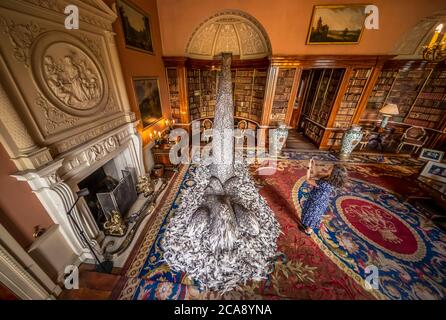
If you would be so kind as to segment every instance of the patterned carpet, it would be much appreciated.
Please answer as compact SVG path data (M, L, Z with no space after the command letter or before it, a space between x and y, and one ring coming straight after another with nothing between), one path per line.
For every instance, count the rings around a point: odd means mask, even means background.
M183 274L172 272L162 259L161 241L170 217L175 214L182 190L188 187L188 168L183 167L174 179L154 220L150 223L145 236L129 261L126 276L115 291L115 297L122 299L321 299L446 299L446 234L436 227L425 217L402 198L422 192L412 180L420 168L420 163L408 158L385 158L378 164L370 164L371 159L359 157L347 165L350 179L347 187L337 191L331 203L329 213L324 217L321 229L310 237L299 231L299 218L303 201L309 190L303 178L307 160L283 160L278 163L277 173L270 176L255 176L256 169L253 165L252 170L260 191L275 213L283 232L278 241L279 255L275 263L275 268L266 281L249 283L245 286L221 296L213 292L200 292L195 284ZM366 280L377 271L379 283L376 289L366 286ZM329 155L323 160L330 163Z

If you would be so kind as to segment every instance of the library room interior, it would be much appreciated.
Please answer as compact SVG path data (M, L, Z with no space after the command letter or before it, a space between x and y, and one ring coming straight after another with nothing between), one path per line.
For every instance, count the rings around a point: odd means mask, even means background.
M354 0L242 0L0 0L0 300L446 300L446 4L444 0Z

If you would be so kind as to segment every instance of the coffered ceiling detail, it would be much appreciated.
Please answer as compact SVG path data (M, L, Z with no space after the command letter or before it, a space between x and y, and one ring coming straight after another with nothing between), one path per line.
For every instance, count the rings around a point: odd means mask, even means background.
M189 40L186 50L186 55L192 58L205 59L211 59L222 52L232 52L233 55L240 56L241 59L249 59L262 58L271 54L271 46L267 35L262 26L252 17L240 11L225 11L211 17L202 23L194 32Z

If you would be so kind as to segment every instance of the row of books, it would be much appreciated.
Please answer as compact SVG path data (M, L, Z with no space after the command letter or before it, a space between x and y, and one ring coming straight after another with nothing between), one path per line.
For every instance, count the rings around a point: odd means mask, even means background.
M251 84L253 79L251 78L236 77L235 79L235 83L238 84L240 83L245 84Z
M317 144L319 144L322 138L322 134L323 132L321 128L310 122L307 122L305 130L305 135L312 140Z
M252 78L254 74L254 70L236 70L236 78L239 77L248 77Z
M352 86L365 86L365 85L367 81L367 79L350 79L350 81L349 85Z
M350 86L346 91L347 94L356 94L360 95L362 93L363 89L363 87L358 87Z
M353 115L355 113L355 109L353 108L348 108L342 107L342 103L341 106L338 111L337 115Z
M446 78L446 70L434 70L431 75L431 78L444 78L442 79Z
M445 110L441 109L433 108L428 108L420 106L414 106L412 110L412 112L417 112L427 114L444 114Z
M336 119L335 123L333 125L334 128L346 128L350 127L351 117L341 117L340 119Z
M370 76L372 69L370 68L366 68L368 69L355 69L352 77L357 78L368 78Z
M444 78L435 79L437 78L431 78L430 82L429 80L429 85L432 86L440 86L444 88L445 88L446 84L446 79Z
M419 94L418 99L435 100L441 101L446 99L446 94L440 93L427 92L423 92Z
M359 101L360 97L360 95L356 94L352 94L346 93L343 98L343 102L355 102ZM356 107L356 103L355 105L350 106L352 107Z

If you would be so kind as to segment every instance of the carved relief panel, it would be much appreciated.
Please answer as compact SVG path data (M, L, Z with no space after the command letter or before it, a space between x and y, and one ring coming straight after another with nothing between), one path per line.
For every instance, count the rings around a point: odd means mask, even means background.
M112 11L102 12L102 17L88 19L89 15L94 16L95 10L107 10L103 5L96 1L89 2L73 0L81 5L98 3L96 7L91 8L92 12L83 11L79 30L65 30L63 9L66 3L61 0L53 0L55 5L47 8L42 1L12 1L6 0L0 4L0 62L1 67L0 80L11 83L10 87L15 88L13 94L15 107L25 123L30 124L29 131L37 143L51 148L55 154L66 150L65 140L70 140L70 147L75 147L72 137L78 137L77 141L86 141L79 136L86 135L87 140L105 132L94 128L110 128L109 124L123 124L117 118L125 119L124 112L129 110L127 105L121 105L127 101L126 93L119 88L122 77L116 75L114 64L119 63L116 52L110 52L110 48L114 48L114 38L109 36L111 24L116 17Z
M53 105L64 112L73 116L82 117L92 115L104 109L108 95L108 83L103 69L97 58L94 55L81 41L73 36L60 32L47 32L36 39L35 44L32 49L32 66L34 79L39 88Z

